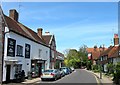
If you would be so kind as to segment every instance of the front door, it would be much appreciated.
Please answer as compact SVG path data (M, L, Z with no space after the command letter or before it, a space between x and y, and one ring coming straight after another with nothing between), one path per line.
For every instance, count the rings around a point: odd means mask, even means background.
M42 72L42 63L39 63L39 76L41 76Z
M6 72L6 82L9 83L10 83L10 74L11 66L9 65L7 65Z

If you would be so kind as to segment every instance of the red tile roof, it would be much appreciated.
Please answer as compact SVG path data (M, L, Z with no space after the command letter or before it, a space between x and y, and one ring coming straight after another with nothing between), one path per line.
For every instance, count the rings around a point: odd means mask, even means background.
M118 57L119 56L118 53L119 55L120 46L112 46L110 47L100 55L103 56L108 55L108 58Z
M88 48L86 49L88 53L92 53L92 59L98 59L100 55L100 49L98 48ZM104 48L105 51L107 48ZM102 49L102 51L103 51L103 50Z

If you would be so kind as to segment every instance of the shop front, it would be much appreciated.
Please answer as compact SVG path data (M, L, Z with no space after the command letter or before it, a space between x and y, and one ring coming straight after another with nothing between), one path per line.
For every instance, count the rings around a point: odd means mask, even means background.
M40 77L42 73L45 69L45 62L46 60L37 59L35 60L30 61L32 62L31 65L32 77Z

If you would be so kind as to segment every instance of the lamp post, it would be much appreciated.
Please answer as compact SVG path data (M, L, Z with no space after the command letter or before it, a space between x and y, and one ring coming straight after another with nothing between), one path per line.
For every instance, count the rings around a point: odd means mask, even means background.
M100 69L100 79L102 79L102 63L100 62L101 60L101 55L102 47L100 45L99 49L100 53L100 57L99 55L100 59L99 61Z

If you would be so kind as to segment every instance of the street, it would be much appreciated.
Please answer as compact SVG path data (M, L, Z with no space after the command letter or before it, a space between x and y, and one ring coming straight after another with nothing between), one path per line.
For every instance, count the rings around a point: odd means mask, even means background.
M69 83L77 83L75 84L80 83L85 83L90 84L91 83L95 85L98 85L99 81L98 83L98 79L93 75L95 74L92 74L83 69L76 69L75 71L70 74L65 76L66 77L62 77L62 78L55 81L41 81L41 80L34 83L24 84L25 85L37 85L44 84L42 85L48 84L46 85L53 83L51 84L56 84L57 83L58 84L67 83L71 84ZM3 84L6 85L23 85L23 83L10 83L8 84Z
M76 69L74 72L68 75L66 75L66 76L62 78L57 80L58 81L40 81L35 83L98 83L94 75L90 73L83 69Z

